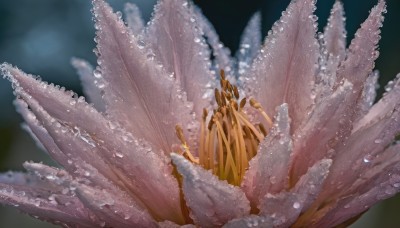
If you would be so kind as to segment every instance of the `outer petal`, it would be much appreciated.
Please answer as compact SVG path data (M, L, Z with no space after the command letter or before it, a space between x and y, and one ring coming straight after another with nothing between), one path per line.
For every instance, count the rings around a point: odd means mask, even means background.
M312 93L319 55L319 46L315 37L316 29L316 24L313 14L315 7L315 1L311 0L298 0L291 3L279 21L273 26L271 35L268 36L263 48L254 62L252 69L247 74L248 81L247 86L248 88L266 110L268 116L274 116L276 107L283 103L288 103L290 114L292 121L292 131L296 130L301 122L306 116L308 108L313 104Z
M21 211L37 217L42 220L61 225L67 225L73 227L95 227L99 226L94 215L82 205L82 203L75 197L67 194L67 192L58 192L54 186L30 174L12 174L10 173L6 175L0 175L0 203L15 206Z
M131 36L128 29L117 15L113 13L111 7L102 0L93 0L94 13L96 20L97 34L100 68L102 76L107 83L104 89L105 93L103 97L107 105L107 111L113 120L122 124L138 138L142 138L161 149L166 153L170 152L172 144L180 142L174 134L175 125L180 124L189 136L188 130L195 131L194 119L192 115L192 104L187 102L185 95L173 78L169 77L163 68L155 62L153 54L145 53L149 50L139 42L135 37Z
M308 208L320 192L323 183L328 174L329 168L332 163L332 160L327 159L320 161L313 166L308 171L300 180L294 188L289 192L284 192L274 195L268 194L260 201L260 214L273 217L275 218L274 223L274 227L288 227L295 222L299 215Z
M154 53L155 58L164 66L166 71L171 74L180 84L183 89L187 94L188 100L193 102L196 114L200 117L204 107L208 107L210 103L212 94L208 93L207 85L214 81L214 78L209 70L210 65L209 58L210 54L207 45L204 41L201 30L195 28L199 25L193 19L193 10L191 5L185 0L167 0L159 2L155 9L154 16L147 30L147 39Z
M169 164L169 160L161 153L156 153L152 146L145 141L137 139L112 123L106 119L92 107L80 99L77 100L70 97L66 92L58 90L53 86L36 80L30 77L25 75L20 71L7 65L2 65L3 69L13 83L17 94L19 93L30 106L35 107L36 102L44 108L52 117L57 119L64 124L74 127L78 127L87 133L90 138L95 141L100 152L99 155L111 165L115 174L122 180L128 180L125 184L149 209L154 216L161 219L167 219L180 223L184 221L180 209L179 189L176 179L171 175L172 169ZM164 207L159 207L160 203L164 204ZM35 109L39 112L41 108Z
M292 143L290 133L290 121L288 115L288 104L283 104L278 109L278 114L276 118L275 126L272 130L260 145L257 155L250 161L249 169L245 174L242 184L242 188L249 199L253 207L258 206L259 200L268 193L277 193L288 187L289 158L292 151Z
M98 72L94 71L92 66L87 62L83 60L76 58L71 59L71 63L78 73L79 74L84 93L87 97L90 102L93 103L97 110L101 111L105 111L105 105L101 95L105 92L101 89L104 88L104 82L101 78L97 78L98 76Z
M171 157L179 172L183 177L183 191L187 204L191 210L191 216L197 225L204 227L212 227L221 226L232 219L248 215L250 211L249 201L247 200L245 195L240 189L220 180L209 172L197 166L193 165L183 157L176 154L171 154Z
M104 189L102 190L90 187L85 185L77 184L77 189L76 191L78 196L86 206L92 210L104 223L105 226L126 228L133 227L157 227L156 223L147 211L141 209L136 207L136 203L132 201L129 197L122 195L116 195L111 193Z

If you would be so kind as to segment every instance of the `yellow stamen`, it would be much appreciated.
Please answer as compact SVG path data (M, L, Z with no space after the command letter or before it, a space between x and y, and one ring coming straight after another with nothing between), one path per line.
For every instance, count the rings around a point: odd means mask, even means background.
M239 90L226 79L224 71L221 71L221 81L220 79L221 90L215 89L215 100L218 106L212 113L208 120L208 111L204 108L200 129L200 140L199 145L198 158L193 155L188 146L181 127L176 125L176 134L181 143L182 151L178 151L190 161L201 166L206 169L211 170L212 173L221 179L225 180L234 185L240 185L245 173L248 168L250 159L256 155L259 144L264 138L268 134L266 129L262 123L251 123L247 115L244 111L247 100L245 97L239 101ZM260 103L253 99L250 99L250 106L254 108L264 117L265 121L268 125L268 128L272 126L272 120L262 108Z

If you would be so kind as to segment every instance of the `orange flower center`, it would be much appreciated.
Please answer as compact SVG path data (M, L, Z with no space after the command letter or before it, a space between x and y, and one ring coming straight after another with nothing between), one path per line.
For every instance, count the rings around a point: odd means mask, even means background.
M239 100L239 93L238 88L230 83L225 77L224 71L221 71L221 77L220 82L222 90L215 89L215 99L218 107L213 110L213 114L208 118L208 111L204 109L201 123L200 140L199 144L198 157L194 156L187 144L182 129L178 124L176 127L176 134L182 144L182 148L180 153L193 163L201 166L210 171L222 180L226 180L231 184L239 186L249 165L249 161L256 155L259 144L267 134L267 130L262 123L253 124L245 110L246 102L246 98ZM272 125L271 119L263 110L260 104L255 99L250 99L250 106L256 110L263 118L269 129Z

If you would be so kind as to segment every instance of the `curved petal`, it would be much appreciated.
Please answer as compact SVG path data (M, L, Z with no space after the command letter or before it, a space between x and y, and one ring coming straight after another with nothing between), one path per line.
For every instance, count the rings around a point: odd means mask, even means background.
M166 71L171 74L179 83L181 87L187 94L188 100L194 103L194 109L197 117L201 117L202 109L210 105L212 93L208 94L207 84L214 83L215 79L209 69L211 64L209 60L210 53L202 35L201 29L195 29L199 26L193 18L193 9L191 4L186 0L165 0L159 2L155 8L154 15L147 29L146 38L154 52L155 58L164 66ZM212 92L214 87L211 87Z
M83 91L85 95L91 103L93 103L97 110L101 111L101 112L105 111L105 105L103 100L102 99L102 93L104 93L105 92L101 89L104 85L104 81L100 78L96 78L94 72L93 67L86 61L81 59L75 58L74 57L71 61L72 66L76 69L80 77L80 79L83 89Z
M315 105L315 107L309 117L295 134L293 154L291 160L291 172L290 176L292 184L296 183L301 176L306 173L309 168L316 162L324 158L329 158L333 156L335 152L334 150L335 146L342 142L351 133L351 124L347 115L352 108L347 104L352 94L352 84L346 81L332 94L325 98Z
M277 110L278 113L274 125L275 126L260 145L256 156L250 161L248 170L245 174L242 184L242 188L246 195L249 199L253 207L257 207L261 198L265 196L268 193L277 193L288 187L288 179L290 155L292 151L292 142L290 134L290 121L288 115L288 105L283 103Z
M183 177L183 191L186 202L191 211L191 216L197 225L204 227L212 227L221 226L232 219L248 215L250 212L250 205L245 195L240 189L229 184L225 181L221 181L209 172L200 167L192 165L191 163L182 156L172 153L171 157L179 172Z
M180 203L178 183L172 175L172 168L168 159L164 154L153 148L150 144L143 140L139 140L126 132L122 128L118 127L106 119L92 107L81 99L75 99L69 94L43 82L38 81L16 69L8 65L2 65L2 69L12 82L16 93L24 99L31 107L35 107L36 114L40 113L42 108L54 119L55 118L60 122L72 127L77 127L85 131L95 143L100 152L99 155L113 167L114 174L120 177L120 180L128 180L124 182L135 195L142 200L153 214L157 217L181 223L183 220ZM159 207L160 203L164 204L164 207Z
M102 190L87 186L88 185L77 184L76 189L77 195L81 200L84 204L87 207L96 214L99 219L103 221L105 226L114 227L128 228L133 227L157 227L156 223L147 211L141 209L136 207L136 203L131 200L130 198L120 194L118 195L112 194L104 189Z
M299 0L291 2L288 8L282 15L281 19L273 26L271 35L268 36L260 53L254 62L251 70L249 70L246 77L248 78L246 85L248 88L266 110L265 110L269 116L274 116L276 107L283 103L288 103L290 114L292 121L292 131L296 130L303 119L306 117L308 108L313 105L313 89L319 54L319 46L316 37L316 23L312 13L315 9L315 0Z
M171 152L171 146L179 142L174 133L175 126L178 124L182 126L184 131L189 135L189 130L196 133L196 126L192 112L192 104L186 101L185 91L180 88L173 78L169 77L164 69L147 53L148 49L143 46L136 37L131 36L128 29L120 18L114 13L109 5L102 0L93 0L93 9L96 21L99 58L101 76L105 82L103 98L107 106L107 111L111 119L122 124L138 138L142 138L167 153Z

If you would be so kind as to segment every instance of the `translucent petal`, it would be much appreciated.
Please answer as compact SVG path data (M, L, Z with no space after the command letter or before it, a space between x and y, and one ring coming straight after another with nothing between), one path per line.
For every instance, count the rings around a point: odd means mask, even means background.
M301 122L307 115L307 111L313 102L312 89L313 89L319 54L319 46L316 37L316 19L313 15L315 7L315 1L311 0L299 0L297 1L292 1L288 8L282 15L281 19L273 26L272 31L265 41L264 46L253 64L252 69L248 71L247 91L252 91L251 95L255 97L261 104L264 108L269 116L274 116L276 107L283 103L288 103L290 114L292 121L292 131L296 130Z
M180 85L187 94L188 100L194 103L194 109L199 118L204 107L208 107L211 101L208 91L215 87L207 88L209 84L215 80L209 69L211 66L209 59L210 53L202 35L202 31L198 27L199 25L193 15L193 10L192 5L185 0L165 0L158 3L155 9L153 17L147 29L146 39L148 40L152 50L154 51L154 58L164 66L166 71L172 75L180 84Z
M142 138L167 153L171 150L172 145L180 142L174 134L175 124L181 125L187 136L196 133L194 119L192 115L192 104L186 101L186 96L174 79L168 76L164 69L154 59L154 55L136 38L130 35L128 29L117 15L113 13L111 7L102 0L94 0L94 13L96 22L99 58L100 68L99 74L107 83L104 89L105 93L103 97L107 105L107 112L114 121L122 124L138 138ZM159 33L158 37L162 37Z
M93 67L86 61L81 59L75 58L74 57L71 61L72 66L76 69L80 77L81 82L85 96L88 98L89 102L93 103L97 110L101 111L101 112L105 111L105 105L102 99L102 93L104 93L105 92L101 89L104 87L104 81L100 78L96 78L93 72Z
M144 21L143 21L141 13L139 9L135 4L129 2L127 3L126 3L124 7L125 19L126 22L133 35L137 36L141 34L143 32L144 28Z
M261 22L261 13L257 12L252 16L245 29L241 38L239 49L236 54L239 79L241 80L241 84L244 83L245 77L240 77L240 75L244 75L245 73L250 67L258 53L261 48L262 43Z
M379 89L379 81L378 83L379 75L379 71L373 71L368 77L365 84L362 92L362 96L358 104L360 107L359 112L357 115L358 119L366 115L374 103L376 98L377 92L378 87Z
M246 198L245 194L237 187L232 186L225 181L221 181L211 173L198 166L193 165L182 156L172 153L171 157L179 172L183 177L183 191L186 202L191 211L190 216L194 220L196 225L203 227L212 227L221 226L232 219L241 217L249 214L250 210L249 202Z
M335 92L318 103L316 105L307 121L302 126L295 134L294 141L294 147L291 162L291 182L296 183L299 178L316 162L324 158L329 158L333 156L335 152L334 149L336 145L344 140L351 132L351 124L349 123L348 110L352 108L348 106L347 101L352 94L352 84L346 81L342 86L338 88Z
M272 130L260 145L256 156L250 161L248 170L245 174L244 180L242 182L242 188L246 195L249 199L253 207L258 206L259 200L268 193L278 193L288 186L288 176L290 155L292 151L292 142L290 134L290 121L288 115L288 105L283 103L277 110L278 113L275 122L274 127Z

